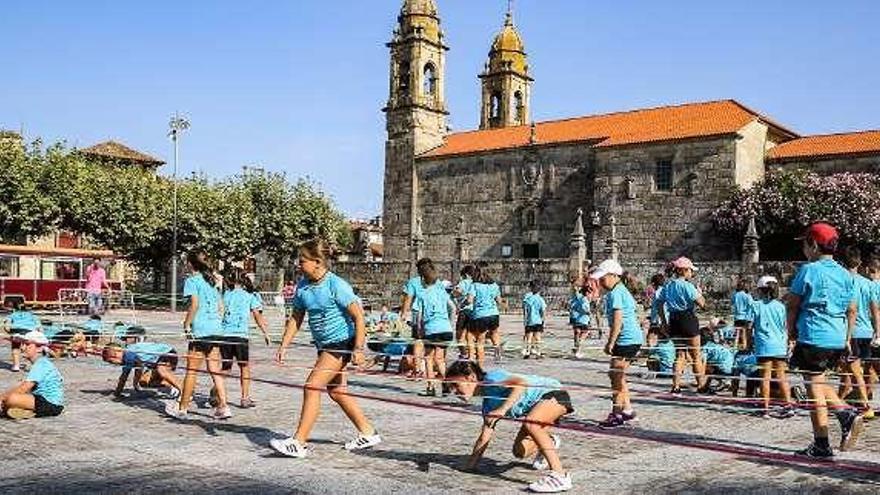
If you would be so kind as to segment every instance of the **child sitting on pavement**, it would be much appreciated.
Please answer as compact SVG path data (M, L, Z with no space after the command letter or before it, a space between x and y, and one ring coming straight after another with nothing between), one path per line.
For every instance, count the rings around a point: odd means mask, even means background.
M20 348L27 360L33 364L24 381L0 394L0 414L15 419L34 417L47 417L60 415L64 408L63 378L51 360L47 357L43 356L42 351L48 344L48 340L42 332L32 331L25 334L19 338Z

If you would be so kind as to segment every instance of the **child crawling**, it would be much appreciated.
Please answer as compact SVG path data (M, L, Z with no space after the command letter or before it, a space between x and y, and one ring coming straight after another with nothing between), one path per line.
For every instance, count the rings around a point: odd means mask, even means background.
M104 347L102 357L105 362L122 366L123 368L113 395L120 398L132 369L135 373L132 382L135 391L140 391L142 387L154 387L165 386L170 387L170 394L172 398L179 396L181 385L174 373L178 362L178 357L174 348L170 345L161 343L142 342L130 345L125 348L116 343L111 343Z

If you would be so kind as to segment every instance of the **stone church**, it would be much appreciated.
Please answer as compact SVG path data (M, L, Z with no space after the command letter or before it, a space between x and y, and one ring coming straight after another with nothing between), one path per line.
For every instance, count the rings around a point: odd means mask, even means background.
M404 0L390 43L390 95L385 109L387 128L383 215L385 260L407 260L419 255L450 260L455 253L466 258L501 259L563 258L569 256L569 237L579 223L583 225L589 259L615 254L629 260L654 260L684 254L703 261L735 260L737 245L714 234L709 214L737 187L747 187L762 179L768 167L783 166L813 167L824 172L880 169L880 130L805 137L734 100L698 102L533 123L529 115L533 81L525 46L509 11L492 43L485 66L479 77L481 93L479 130L449 133L444 92L447 46L435 0Z

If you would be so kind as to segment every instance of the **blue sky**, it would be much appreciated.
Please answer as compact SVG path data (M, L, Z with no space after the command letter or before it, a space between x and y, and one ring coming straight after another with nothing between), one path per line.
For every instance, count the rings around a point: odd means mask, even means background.
M23 129L27 136L83 147L111 137L170 162L171 148L166 136L168 117L177 110L188 116L193 126L182 142L181 168L184 173L197 169L217 177L234 174L244 165L256 165L318 180L350 216L367 217L381 211L384 123L380 110L387 97L388 57L384 44L390 37L401 0L179 1L153 0L149 2L5 0L0 19L0 41L6 62L0 75L0 128ZM825 133L880 127L880 31L877 26L880 3L875 0L735 2L680 0L516 0L514 17L524 37L536 83L533 90L533 117L540 120L700 100L735 98L802 133ZM506 0L437 0L449 46L446 91L454 129L475 128L478 118L478 78L492 38L502 23Z

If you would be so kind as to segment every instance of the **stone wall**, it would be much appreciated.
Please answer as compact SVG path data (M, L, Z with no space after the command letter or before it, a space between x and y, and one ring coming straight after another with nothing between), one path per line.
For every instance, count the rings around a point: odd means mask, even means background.
M769 162L767 167L771 168L789 170L796 169L803 169L822 174L829 174L843 172L880 172L880 154L876 154L868 156L834 158L806 161L808 160L801 160L781 162Z
M592 150L585 144L551 147L534 146L499 152L431 160L421 159L416 162L419 186L418 214L423 220L422 227L425 238L424 254L430 258L452 258L455 240L460 228L469 245L469 255L474 258L496 259L502 257L502 246L510 245L512 258L523 258L523 244L538 244L539 258L560 258L568 256L568 237L572 230L578 208L589 210L592 202L590 182Z

